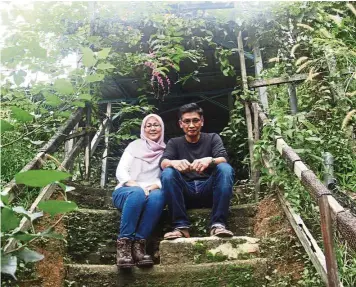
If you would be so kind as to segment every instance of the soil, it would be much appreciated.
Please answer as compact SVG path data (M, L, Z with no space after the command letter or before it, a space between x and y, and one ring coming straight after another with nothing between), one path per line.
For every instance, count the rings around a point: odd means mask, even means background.
M283 242L283 246L278 244L273 251L271 266L279 276L290 276L293 282L297 282L302 276L304 268L303 260L298 260L295 255L297 250L295 248L297 242L299 242L283 211L278 198L276 195L270 195L260 201L256 217L256 222L254 228L255 236L261 238L276 238L278 243ZM297 253L304 252L302 248L298 247L302 250Z
M65 249L65 244L63 241L56 239L42 239L35 244L36 251L44 255L44 259L35 264L36 272L37 276L41 279L41 287L46 287L63 286L65 275L64 261ZM46 229L50 226L54 224L61 216L61 215L56 216L52 218L46 213L36 224L36 231L42 231ZM66 239L66 230L62 220L55 227L54 233L62 234ZM52 197L60 200L60 197L55 195Z

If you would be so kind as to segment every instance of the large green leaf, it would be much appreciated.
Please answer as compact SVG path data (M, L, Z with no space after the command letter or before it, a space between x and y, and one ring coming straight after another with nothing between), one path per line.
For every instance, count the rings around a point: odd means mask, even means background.
M102 50L97 53L98 60L99 59L106 59L111 49L112 48L103 48Z
M61 240L66 241L63 235L58 233L55 233L54 231L54 227L51 227L47 229L40 233L39 236L45 237L48 238L52 238Z
M46 58L47 56L47 50L41 47L38 42L37 42L31 41L33 42L28 43L27 47L30 51L31 55L37 58Z
M79 99L86 100L90 101L92 98L93 97L89 94L81 94L80 96L79 94Z
M38 187L43 187L51 183L53 183L57 181L63 180L71 176L69 173L53 170L32 170L20 173L19 173L15 175L15 179L17 184L24 184L29 186Z
M35 251L31 250L27 248L23 248L23 249L16 253L17 257L26 263L31 262L36 262L42 260L44 257L45 256Z
M109 63L100 63L97 65L97 69L102 70L115 68L115 66Z
M8 274L12 276L12 277L16 279L15 273L17 269L17 258L18 257L9 255L3 256L1 253L1 273Z
M75 101L71 103L73 104L72 105L79 107L85 107L85 103L80 101Z
M38 208L48 213L52 216L56 215L57 214L61 214L69 212L77 209L78 207L76 203L75 202L67 201L51 200L47 200L49 201L40 202L38 206Z
M90 83L93 82L102 81L104 78L104 74L91 74L93 75L88 75L85 79L86 81Z
M11 124L4 120L0 119L0 132L2 133L4 132L13 130L14 128Z
M83 58L82 56L82 61L85 67L90 67L94 66L97 60L95 59L93 51L89 48L88 47L84 47L83 49L82 47Z
M14 234L10 235L17 240L22 241L29 241L35 238L45 237L46 238L52 238L56 239L63 240L65 241L64 236L61 234L55 233L53 230L53 228L50 228L40 233L32 234L27 232L19 231Z
M49 94L47 95L45 95L46 103L47 104L54 107L59 106L61 103L61 101L58 96Z
M12 209L5 207L3 207L1 211L1 232L3 232L5 233L11 230L17 228L20 222L20 218L18 218L16 214Z
M27 122L32 120L33 118L33 116L26 111L14 106L12 108L11 106L12 116L12 117L19 121L20 122Z
M15 84L18 86L22 84L25 80L25 77L27 74L25 71L21 70L20 70L13 74Z
M11 237L15 238L15 239L20 241L24 241L26 242L38 237L40 236L37 234L30 234L26 232L20 231L17 232L11 235Z
M73 87L70 81L65 79L57 79L54 83L54 87L59 93L64 94L72 94L74 90L73 91Z

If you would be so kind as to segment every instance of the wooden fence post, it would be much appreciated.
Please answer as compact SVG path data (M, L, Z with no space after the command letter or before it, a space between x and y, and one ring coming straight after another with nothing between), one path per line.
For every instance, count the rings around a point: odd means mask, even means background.
M245 102L245 106L246 122L248 134L248 138L249 154L250 158L251 178L252 180L255 185L255 194L256 192L256 183L257 183L253 157L253 143L254 145L253 133L252 120L250 107L248 102ZM238 47L240 62L241 73L243 89L243 92L248 92L247 76L243 45L241 31L239 31L238 38Z
M260 138L259 121L259 117L258 115L259 111L257 103L253 103L252 105L253 109L254 123L254 143L256 143ZM255 170L255 181L256 179L255 186L255 200L257 203L259 199L260 189L260 172L259 170Z
M260 79L261 72L263 69L263 63L261 53L259 47L259 43L257 42L254 47L253 49L254 55L255 75L256 79ZM268 106L268 101L267 88L265 87L259 87L258 89L260 101L261 101L263 109L266 112L268 112L269 104Z
M293 115L294 115L298 112L297 101L296 88L294 83L289 83L288 86L288 92L290 101L291 113Z
M321 228L324 246L324 251L326 263L327 271L328 284L326 285L329 287L339 287L339 281L337 271L337 265L335 253L334 248L332 226L332 222L329 204L328 199L328 194L322 194L319 199L319 204L321 224Z
M85 137L86 140L85 145L85 156L84 160L85 164L85 180L88 181L89 181L90 175L90 152L91 146L90 135L89 131L91 124L91 107L89 103L87 103L86 106L86 124L87 134Z
M108 177L107 172L108 168L108 164L109 144L109 137L111 122L111 117L112 105L111 103L107 103L107 114L108 124L106 125L105 132L105 149L103 153L102 165L102 169L101 176L100 185L101 187L105 187L107 183L107 179Z

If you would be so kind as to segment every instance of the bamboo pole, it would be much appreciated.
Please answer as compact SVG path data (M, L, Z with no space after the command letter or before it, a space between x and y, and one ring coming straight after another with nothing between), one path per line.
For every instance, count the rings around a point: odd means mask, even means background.
M85 164L85 180L88 181L89 181L90 175L90 153L91 145L90 136L88 133L85 138L86 138L85 149L85 156L84 160ZM88 130L90 129L91 121L91 107L89 103L87 103L86 106L86 129Z
M256 184L256 172L254 167L253 154L253 133L252 120L250 107L248 102L245 102L244 106L245 106L246 121L248 134L248 140L249 152L250 160L251 178L254 184ZM242 38L241 31L239 31L238 38L238 48L240 61L241 73L242 80L243 92L248 92L248 87L247 80L246 67L243 47L243 43ZM255 193L257 192L256 187L255 185Z
M263 63L258 41L254 46L253 50L254 54L255 75L255 78L260 79L261 76L260 76L263 69ZM267 112L269 107L268 105L268 101L267 88L265 87L260 87L258 88L259 96L260 100L262 104L263 110Z
M102 164L102 168L100 185L101 187L105 187L107 183L108 173L107 175L108 169L108 164L109 144L109 138L110 128L110 124L109 122L106 126L105 131L105 149L103 155ZM112 107L111 103L108 103L107 106L107 116L108 122L111 121L111 117Z

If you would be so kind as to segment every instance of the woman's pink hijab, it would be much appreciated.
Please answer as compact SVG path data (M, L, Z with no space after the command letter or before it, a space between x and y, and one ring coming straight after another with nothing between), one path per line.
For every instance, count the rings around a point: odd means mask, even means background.
M155 114L148 114L143 120L141 126L141 132L140 139L136 140L129 144L125 151L127 151L136 158L138 158L150 163L155 162L153 161L159 160L163 153L166 146L164 142L164 125L161 117ZM157 119L162 128L161 131L161 135L157 142L151 140L145 136L145 127L147 120L151 117Z

